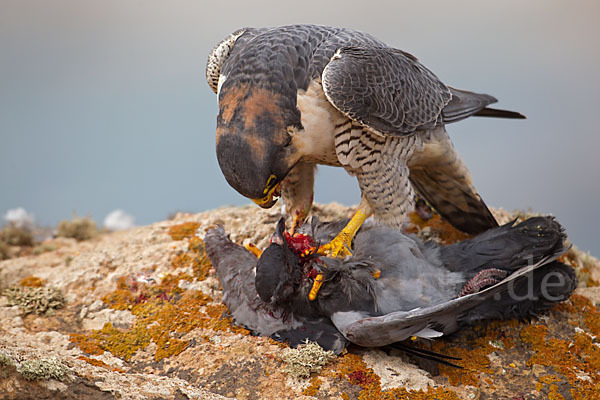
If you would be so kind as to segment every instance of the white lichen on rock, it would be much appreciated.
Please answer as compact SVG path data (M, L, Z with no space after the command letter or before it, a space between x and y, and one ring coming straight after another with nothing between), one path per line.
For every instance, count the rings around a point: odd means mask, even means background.
M1 351L0 352L0 366L10 366L14 365L14 362L11 357L7 354Z
M304 344L300 345L295 349L287 349L283 352L282 359L286 366L284 371L290 375L298 378L301 377L309 377L311 373L317 373L321 371L322 367L335 358L335 354L331 351L325 351L320 345L315 342L307 342Z
M51 357L37 359L25 360L18 365L17 369L27 380L54 379L61 380L65 379L67 372L71 369L55 356Z
M18 305L24 314L28 314L32 313L39 314L44 314L63 307L65 303L64 295L60 289L52 287L35 287L11 286L3 291L2 295L6 297L8 306Z

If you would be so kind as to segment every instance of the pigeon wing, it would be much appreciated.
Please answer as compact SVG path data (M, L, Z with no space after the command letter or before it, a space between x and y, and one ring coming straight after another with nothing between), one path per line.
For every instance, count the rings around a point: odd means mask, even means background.
M554 253L531 265L523 267L500 282L479 292L454 299L434 306L405 311L399 311L380 316L362 316L358 313L335 313L332 317L333 322L350 342L367 347L378 347L405 340L413 336L429 338L451 333L458 329L461 316L484 302L500 298L502 294L510 290L518 279L555 260L562 253Z

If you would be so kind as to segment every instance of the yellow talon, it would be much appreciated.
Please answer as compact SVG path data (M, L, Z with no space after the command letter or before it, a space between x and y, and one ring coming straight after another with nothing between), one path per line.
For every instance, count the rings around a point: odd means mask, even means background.
M330 257L343 257L351 255L351 243L360 227L369 216L371 214L365 212L360 208L359 208L348 223L332 241L319 247L318 254L326 255ZM323 278L322 274L318 274L309 293L309 300L313 301L316 299L318 292L323 282L322 279Z
M370 213L366 213L359 208L348 223L332 241L320 247L318 253L330 256L331 257L343 257L351 254L351 244L357 232L366 219L369 217Z
M258 258L261 256L262 252L257 246L252 243L247 243L244 247Z
M351 256L352 254L350 250L352 238L345 234L340 233L330 242L326 244L319 247L318 252L320 254L329 256L334 258L339 257Z

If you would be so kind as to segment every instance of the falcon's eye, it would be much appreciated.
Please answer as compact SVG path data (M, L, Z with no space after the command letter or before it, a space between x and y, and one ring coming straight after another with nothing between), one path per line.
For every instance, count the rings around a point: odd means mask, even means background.
M286 133L285 138L283 143L283 147L287 147L291 144L292 138L292 134L293 136L294 132L290 130L289 129Z

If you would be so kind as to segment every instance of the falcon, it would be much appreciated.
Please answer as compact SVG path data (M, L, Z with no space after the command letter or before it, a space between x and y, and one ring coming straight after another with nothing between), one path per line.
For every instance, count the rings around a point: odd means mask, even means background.
M447 87L411 54L388 46L371 35L349 29L312 25L290 25L272 28L244 28L236 31L219 43L209 55L206 70L207 83L217 95L219 107L216 131L216 150L219 166L228 183L240 193L264 208L272 207L281 195L286 210L293 218L292 232L304 222L312 206L315 169L318 164L342 167L357 179L361 192L361 202L354 216L337 237L320 248L321 252L334 256L350 255L352 239L363 222L370 216L393 227L401 227L405 216L414 208L415 191L449 222L464 232L476 234L498 225L474 187L470 173L456 152L446 132L445 125L474 115L509 118L525 118L519 113L488 108L496 99L491 96Z

